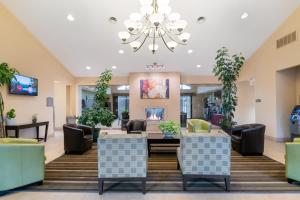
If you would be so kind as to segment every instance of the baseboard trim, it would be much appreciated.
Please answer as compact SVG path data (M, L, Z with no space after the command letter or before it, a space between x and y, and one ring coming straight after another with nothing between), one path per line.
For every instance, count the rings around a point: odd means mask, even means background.
M265 135L266 138L277 142L286 142L290 141L290 138L278 138L271 136Z

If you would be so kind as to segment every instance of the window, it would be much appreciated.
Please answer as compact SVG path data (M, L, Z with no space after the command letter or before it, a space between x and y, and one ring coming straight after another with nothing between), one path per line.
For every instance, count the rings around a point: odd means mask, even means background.
M192 96L190 95L182 95L180 99L180 111L183 112L187 114L187 118L190 118L188 119L192 118Z

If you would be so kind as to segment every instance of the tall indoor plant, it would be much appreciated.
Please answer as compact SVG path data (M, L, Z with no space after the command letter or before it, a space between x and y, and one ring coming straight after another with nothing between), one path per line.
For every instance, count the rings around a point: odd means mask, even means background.
M18 73L16 69L12 68L6 63L0 63L0 86L1 88L9 83L11 79L13 79L15 74ZM0 137L5 137L5 133L4 118L4 104L3 97L1 91L0 92L0 128Z
M240 52L240 54L229 55L229 51L225 46L217 51L217 55L215 59L216 63L214 67L213 72L218 79L223 85L222 98L224 117L220 122L220 126L224 129L230 129L234 123L233 121L235 108L237 104L237 89L236 82L239 76L240 71L245 61L245 59Z
M110 127L115 118L111 110L106 105L108 101L109 97L107 93L107 91L109 87L109 83L112 78L112 71L110 70L105 70L105 71L101 73L96 83L96 91L94 103L92 107L87 109L83 111L82 115L78 118L78 123L90 126L94 129L94 132L99 132L94 128L99 124L100 124L104 126ZM98 133L94 133L94 141L96 140Z

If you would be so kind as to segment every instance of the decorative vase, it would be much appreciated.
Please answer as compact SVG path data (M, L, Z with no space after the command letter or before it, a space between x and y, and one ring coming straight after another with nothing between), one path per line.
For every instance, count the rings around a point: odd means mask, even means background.
M37 119L35 118L33 118L32 121L33 124L37 123Z
M169 132L165 132L163 133L165 138L173 138L173 133Z
M97 142L99 136L100 128L94 128L93 131L93 142Z
M14 118L10 119L7 118L6 121L6 125L11 126L11 125L15 125L16 124L16 120Z

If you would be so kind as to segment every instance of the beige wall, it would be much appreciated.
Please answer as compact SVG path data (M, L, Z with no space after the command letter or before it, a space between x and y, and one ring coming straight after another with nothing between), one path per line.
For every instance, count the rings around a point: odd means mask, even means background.
M235 121L239 124L255 123L255 99L254 86L250 86L250 85L249 81L242 81L237 84L238 90L237 94L238 100L236 109L235 114Z
M129 78L130 91L129 95L130 99L130 103L129 107L130 111L130 119L145 119L145 108L154 107L161 107L165 108L165 120L175 120L179 122L180 118L180 74L175 72L173 73L169 73L130 73ZM144 79L148 79L150 78L156 78L169 79L170 83L170 99L140 99L140 80Z
M190 76L182 75L181 78L181 83L184 84L202 84L206 85L211 84L220 84L220 83L215 76L211 75L204 75L194 76L188 75Z
M299 19L300 21L300 7L298 7L292 15L285 21L247 61L242 70L240 78L240 81L250 80L251 78L255 78L255 99L261 99L261 103L255 103L255 116L256 122L266 124L267 128L266 134L277 139L281 139L282 135L277 130L277 118L279 110L277 110L276 91L276 71L296 66L300 64L300 44L299 40L300 26ZM298 33L298 39L297 41L279 49L276 49L276 40L296 30Z
M37 97L11 95L7 94L7 88L2 88L5 104L5 109L15 108L17 116L16 119L18 123L31 122L31 116L37 112L39 121L50 121L49 131L49 135L53 134L52 125L52 109L47 107L46 106L46 97L54 97L54 81L59 81L70 85L74 84L74 78L52 54L47 51L33 35L13 16L0 4L0 23L1 27L0 36L0 62L7 62L13 67L17 68L21 74L38 78L39 82L39 93ZM33 136L34 130L21 131L21 137Z

